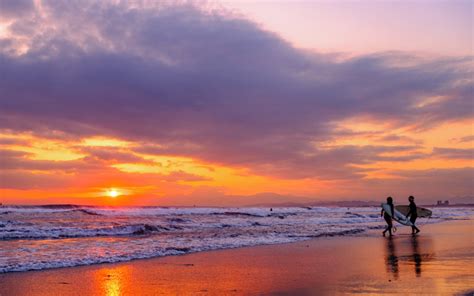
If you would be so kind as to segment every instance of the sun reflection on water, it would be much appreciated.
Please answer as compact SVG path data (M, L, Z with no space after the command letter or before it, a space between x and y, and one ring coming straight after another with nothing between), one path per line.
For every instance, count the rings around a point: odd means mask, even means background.
M113 296L124 295L124 282L127 278L128 270L128 266L119 266L121 267L107 268L103 268L98 271L95 276L97 285L99 286L97 290L102 291L101 295Z

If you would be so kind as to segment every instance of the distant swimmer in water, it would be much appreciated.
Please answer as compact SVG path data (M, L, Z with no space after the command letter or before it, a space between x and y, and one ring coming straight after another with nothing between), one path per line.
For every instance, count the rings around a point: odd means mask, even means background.
M393 226L392 217L389 213L387 213L382 207L381 216L383 216L387 224L387 226L385 230L383 231L383 235L384 237L387 231L389 232L389 236L392 236L392 230ZM387 197L387 203L390 207L391 214L395 213L394 212L394 208L393 201L392 197Z
M420 230L415 226L415 222L418 216L417 211L417 207L415 203L414 202L414 196L410 196L408 197L409 203L409 211L406 216L408 218L410 215L410 220L413 225L411 226L412 228L412 234L415 234L420 232Z

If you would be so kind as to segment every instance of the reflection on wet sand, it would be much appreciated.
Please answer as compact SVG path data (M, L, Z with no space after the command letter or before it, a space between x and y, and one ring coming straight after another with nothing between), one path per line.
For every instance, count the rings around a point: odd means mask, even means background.
M413 266L416 277L420 277L422 273L422 265L428 261L432 260L434 256L431 245L431 238L427 237L421 238L417 235L413 235L408 238L404 237L393 238L391 237L387 239L386 246L386 266L389 273L393 274L395 279L399 279L399 264Z
M417 235L413 235L411 239L412 250L413 254L413 259L415 267L415 272L417 277L421 276L421 272L422 258L420 254L418 241L418 237Z
M393 273L395 279L398 279L399 275L398 272L399 271L398 264L398 258L396 254L396 251L393 237L391 236L390 236L387 241L386 250L387 250L386 261L387 270L392 273Z
M100 294L108 296L116 296L124 294L124 286L127 282L130 277L130 267L125 265L111 268L102 268L97 270L94 274L94 278L96 285L96 291L100 291Z

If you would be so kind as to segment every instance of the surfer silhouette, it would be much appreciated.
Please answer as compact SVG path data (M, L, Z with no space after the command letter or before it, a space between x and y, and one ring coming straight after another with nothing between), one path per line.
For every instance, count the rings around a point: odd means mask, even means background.
M389 205L391 213L387 213L382 207L381 216L383 216L387 224L387 226L385 230L383 232L383 236L385 236L385 235L388 230L390 238L392 235L392 229L393 227L392 216L391 216L394 212L394 208L393 201L392 197L387 197L387 204Z
M410 196L408 197L409 203L409 211L406 216L408 218L410 215L410 220L412 224L412 234L415 234L421 231L415 226L415 222L418 216L417 213L417 207L414 201L414 196Z

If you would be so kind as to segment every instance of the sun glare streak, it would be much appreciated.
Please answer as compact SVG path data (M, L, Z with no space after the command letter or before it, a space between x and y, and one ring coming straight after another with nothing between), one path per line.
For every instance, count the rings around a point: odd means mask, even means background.
M102 137L94 137L92 138L87 138L82 141L82 145L85 146L106 147L127 147L131 145L131 143L129 142L116 139L112 138Z
M38 143L40 142L32 143L30 147L24 146L11 146L12 150L22 151L26 152L31 153L30 159L35 160L61 161L69 161L76 160L82 158L86 156L85 154L81 153L62 145L56 143L50 142L46 142Z

